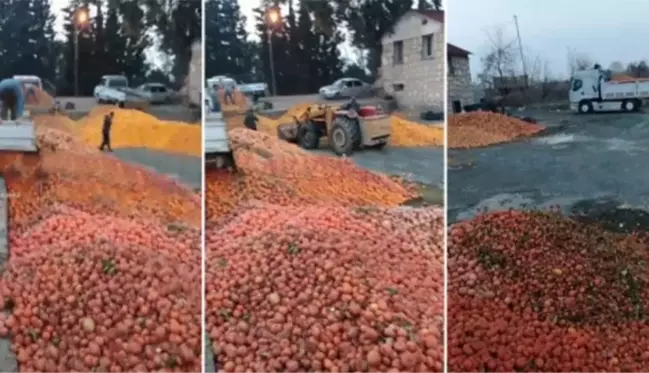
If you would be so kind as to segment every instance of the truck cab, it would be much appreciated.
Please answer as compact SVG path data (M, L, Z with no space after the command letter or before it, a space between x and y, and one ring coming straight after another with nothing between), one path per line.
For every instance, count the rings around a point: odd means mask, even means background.
M571 111L580 113L624 111L629 112L637 111L642 105L643 100L649 98L649 82L641 80L624 82L616 82L611 80L611 72L597 68L593 68L575 72L570 81L569 99L570 103Z
M37 76L33 75L15 75L14 74L13 79L18 80L23 86L23 90L27 84L31 85L36 87L42 90L43 88L43 84L41 78Z

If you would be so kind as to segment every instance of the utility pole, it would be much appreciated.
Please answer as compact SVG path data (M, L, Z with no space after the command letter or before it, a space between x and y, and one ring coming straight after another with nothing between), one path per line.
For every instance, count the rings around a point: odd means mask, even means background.
M516 29L517 36L522 65L524 77L525 79L525 87L528 88L528 79L526 63L523 50L522 42L520 34L517 16L515 15L513 16Z
M269 58L270 68L271 71L272 95L275 96L277 95L276 86L275 74L274 61L273 53L272 34L272 30L270 27L268 30Z

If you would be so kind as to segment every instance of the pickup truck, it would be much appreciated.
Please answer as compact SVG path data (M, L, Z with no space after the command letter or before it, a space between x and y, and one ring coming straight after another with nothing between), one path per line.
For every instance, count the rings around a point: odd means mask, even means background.
M236 89L245 95L253 98L257 98L264 97L269 95L268 88L267 84L263 83L239 84L233 79L226 76L215 76L207 80L207 86L210 88L224 88L228 86Z
M150 102L146 95L135 89L129 88L128 80L126 77L119 75L105 75L94 89L93 95L99 104L115 104L122 108L131 108L143 110L147 108L150 104Z
M252 83L250 84L241 84L237 85L237 89L245 95L255 98L264 97L268 95L268 89L267 84L263 83Z
M206 166L215 167L218 169L236 167L234 160L228 134L227 124L224 120L221 112L220 103L213 91L206 95L204 102L205 108L205 118L203 122L204 128L204 146Z

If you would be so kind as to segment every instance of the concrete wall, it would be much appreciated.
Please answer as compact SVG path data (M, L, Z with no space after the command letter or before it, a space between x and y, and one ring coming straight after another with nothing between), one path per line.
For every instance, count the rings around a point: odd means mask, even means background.
M385 91L395 97L400 107L406 110L422 112L426 110L443 111L444 93L444 76L445 50L443 24L428 18L416 12L412 12L402 18L395 28L395 33L384 38L383 43L381 75L380 81ZM433 58L422 57L422 50L423 46L422 36L433 34ZM394 41L403 41L403 63L395 65L393 61ZM394 84L403 84L403 90L395 91Z
M475 97L471 83L470 66L468 58L456 57L449 58L448 81L448 96L447 109L449 114L453 114L453 101L459 100L462 106L475 103Z

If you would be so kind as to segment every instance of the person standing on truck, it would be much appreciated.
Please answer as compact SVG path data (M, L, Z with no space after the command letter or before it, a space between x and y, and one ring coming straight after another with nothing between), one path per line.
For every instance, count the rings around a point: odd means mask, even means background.
M102 129L102 142L99 149L104 152L104 148L107 147L108 151L112 152L110 141L110 133L114 116L114 112L111 112L105 116Z
M230 85L226 85L224 88L224 101L227 105L229 100L231 104L235 104L234 99L232 93L232 88Z
M6 120L15 120L24 116L24 96L21 83L17 80L12 78L0 80L0 99L1 103L0 118Z

